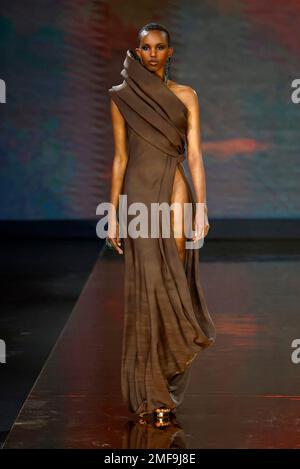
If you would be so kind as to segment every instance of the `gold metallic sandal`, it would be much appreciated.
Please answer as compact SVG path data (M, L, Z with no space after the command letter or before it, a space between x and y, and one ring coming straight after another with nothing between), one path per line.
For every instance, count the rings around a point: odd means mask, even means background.
M154 425L157 427L163 427L167 426L171 424L170 417L171 409L167 407L159 407L161 408L156 408L154 411L154 419L155 417Z
M167 407L159 407L161 408L156 408L154 411L156 415L158 418L162 418L168 416L168 415L171 411L171 409Z
M153 416L151 412L147 411L143 412L142 412L138 414L137 413L138 422L143 425L150 424L151 424L153 420Z

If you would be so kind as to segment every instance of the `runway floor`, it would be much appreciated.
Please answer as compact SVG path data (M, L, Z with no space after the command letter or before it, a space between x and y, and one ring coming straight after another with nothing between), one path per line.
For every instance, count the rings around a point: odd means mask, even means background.
M292 362L292 340L300 339L299 298L300 251L299 243L273 242L256 242L228 243L207 242L201 262L201 279L208 306L217 328L217 339L214 346L201 352L193 365L191 378L184 403L178 408L176 421L164 430L141 424L133 420L122 401L120 387L120 361L122 341L123 258L102 250L60 335L31 390L4 444L4 448L197 448L300 448L300 365Z

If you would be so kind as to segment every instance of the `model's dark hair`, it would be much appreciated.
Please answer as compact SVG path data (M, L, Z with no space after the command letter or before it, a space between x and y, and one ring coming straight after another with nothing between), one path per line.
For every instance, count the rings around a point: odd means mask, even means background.
M169 32L163 25L159 23L152 22L145 25L139 30L138 35L138 46L140 42L142 35L144 32L148 32L154 30L158 30L163 32L166 34L167 38L168 47L171 47L171 41Z

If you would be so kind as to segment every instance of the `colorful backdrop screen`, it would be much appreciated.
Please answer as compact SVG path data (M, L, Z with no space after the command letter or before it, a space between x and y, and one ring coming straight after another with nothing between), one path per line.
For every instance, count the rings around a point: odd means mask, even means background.
M68 0L16 1L1 0L2 11L0 19L0 78L6 84L6 102L1 102L0 143L1 168L0 181L0 219L96 219L96 207L100 202L109 200L113 147L108 88L123 81L120 75L127 48L135 48L137 32L141 26L151 21L161 22L170 30L174 51L170 77L179 83L187 84L197 91L200 107L202 148L207 180L207 198L210 217L271 218L300 218L299 178L299 125L300 105L292 100L292 81L300 78L300 3L296 0L230 0L224 1L210 0L177 2Z

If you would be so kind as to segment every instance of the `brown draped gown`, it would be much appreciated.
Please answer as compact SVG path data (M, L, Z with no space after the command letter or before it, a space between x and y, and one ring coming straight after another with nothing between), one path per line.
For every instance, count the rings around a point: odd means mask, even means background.
M173 409L182 403L190 375L190 366L199 351L213 344L216 337L215 327L208 310L200 283L199 249L186 249L184 264L180 257L172 229L171 236L154 238L124 237L124 257L125 263L123 347L121 366L121 383L122 395L130 410L135 413L152 412L156 407L166 406ZM187 109L184 104L156 74L148 70L138 59L134 51L128 49L121 74L124 79L123 83L108 89L109 93L126 122L128 160L121 194L127 196L127 205L136 202L143 202L149 209L152 202L171 204L176 174L185 182L188 199L195 211L195 200L182 165L185 156ZM128 214L128 223L132 219Z

